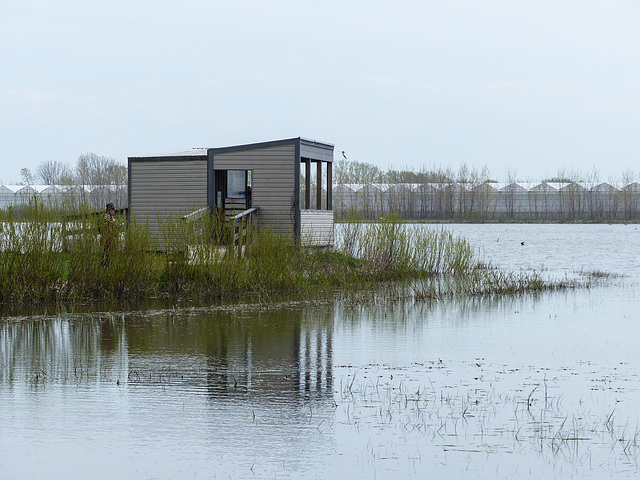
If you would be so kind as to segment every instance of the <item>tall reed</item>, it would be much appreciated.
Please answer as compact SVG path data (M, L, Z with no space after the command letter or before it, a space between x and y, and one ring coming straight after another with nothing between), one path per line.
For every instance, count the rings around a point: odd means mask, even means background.
M251 289L262 298L269 298L269 292L281 292L300 293L307 288L302 266L304 265L306 255L304 250L294 243L291 239L265 228L256 235L256 241L247 246L246 258L247 278Z
M118 247L111 255L108 266L102 260L98 272L98 278L101 282L102 291L115 298L135 298L145 295L153 295L157 292L158 276L161 266L157 259L156 250L156 245L146 225L138 225L133 218L120 233Z
M15 210L10 209L6 212L1 232L0 271L0 297L4 301L13 298L17 299L55 297L57 290L54 283L63 276L64 266L59 254L62 247L62 241L60 224L50 224L51 211L35 196L27 205L23 206L23 214L31 221L26 221L15 216Z
M474 249L466 239L455 235L443 228L438 229L423 225L410 225L403 223L397 215L386 216L373 223L363 223L354 215L351 221L342 224L343 235L339 247L345 254L355 256L363 262L363 268L371 274L397 278L418 277L443 274L463 275L482 267L474 254Z
M144 292L153 291L154 263L150 236L147 229L133 223L125 228L123 219L118 219L115 244L107 259L100 241L100 223L103 217L81 205L67 206L63 209L48 207L35 196L28 204L22 207L19 219L12 208L5 210L0 232L0 302L5 303L27 303L54 302L82 298L100 299L138 297Z
M444 228L432 228L420 224L413 229L413 260L420 271L430 274L449 274L462 275L470 273L478 269L480 264L475 255L474 248L467 240L450 232Z

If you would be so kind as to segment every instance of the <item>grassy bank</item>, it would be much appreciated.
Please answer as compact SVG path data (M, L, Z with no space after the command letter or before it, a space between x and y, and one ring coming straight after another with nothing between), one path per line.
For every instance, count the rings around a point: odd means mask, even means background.
M162 223L160 238L154 238L147 227L130 222L125 229L124 219L118 219L116 244L107 253L104 244L103 216L78 208L53 211L35 200L17 218L11 210L5 211L0 221L0 303L18 305L166 298L192 299L251 296L262 302L272 301L276 296L291 295L309 298L325 296L339 289L359 289L374 282L392 281L415 282L415 298L438 298L448 295L475 295L504 294L558 288L559 284L548 284L535 275L520 274L516 277L487 268L475 258L473 247L464 239L455 236L445 229L422 226L409 229L396 217L387 217L376 223L365 223L353 218L343 226L343 237L335 250L305 249L287 239L266 230L251 233L242 246L231 245L229 226L216 216L199 222L186 222L179 218ZM158 254L158 241L167 247Z

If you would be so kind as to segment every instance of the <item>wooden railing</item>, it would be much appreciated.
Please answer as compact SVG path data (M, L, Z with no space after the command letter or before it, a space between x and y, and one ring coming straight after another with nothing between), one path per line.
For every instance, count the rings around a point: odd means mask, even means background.
M186 215L182 216L182 220L185 221L192 221L200 219L211 211L209 207L207 206L194 211Z
M258 207L252 207L230 218L233 222L234 232L234 240L236 245L244 245L246 242L249 230L253 228L257 227L257 221Z
M226 222L230 228L233 235L233 244L237 246L245 245L248 235L251 228L257 227L257 221L258 207L254 207L234 215L226 215L220 220ZM182 220L192 222L200 221L208 215L212 215L212 210L208 207L204 207L182 216Z

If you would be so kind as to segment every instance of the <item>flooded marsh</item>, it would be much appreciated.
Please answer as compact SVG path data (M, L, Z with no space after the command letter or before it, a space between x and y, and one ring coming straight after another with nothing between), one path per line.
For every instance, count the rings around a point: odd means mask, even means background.
M188 307L24 316L6 315L0 319L0 450L0 470L6 478L85 478L90 471L93 478L421 478L635 478L640 457L640 390L637 346L640 266L637 256L640 234L634 225L451 225L493 263L514 272L535 270L556 278L596 276L599 282L588 288L501 297L453 298L431 302L413 297L359 304L348 300L313 303L283 303L266 309L262 306Z

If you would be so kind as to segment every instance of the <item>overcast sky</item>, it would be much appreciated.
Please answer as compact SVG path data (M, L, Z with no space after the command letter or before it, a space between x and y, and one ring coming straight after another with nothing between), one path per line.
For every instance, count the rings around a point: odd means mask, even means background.
M55 0L1 0L0 13L0 182L17 183L23 166L35 170L40 161L55 160L74 165L79 154L91 152L125 161L127 157L201 147L218 147L302 136L334 144L352 160L371 163L385 169L447 167L456 169L463 163L479 169L486 165L495 180L506 181L507 172L521 180L540 180L565 170L598 171L602 181L640 170L640 1L553 0L319 1L111 0L107 2Z

